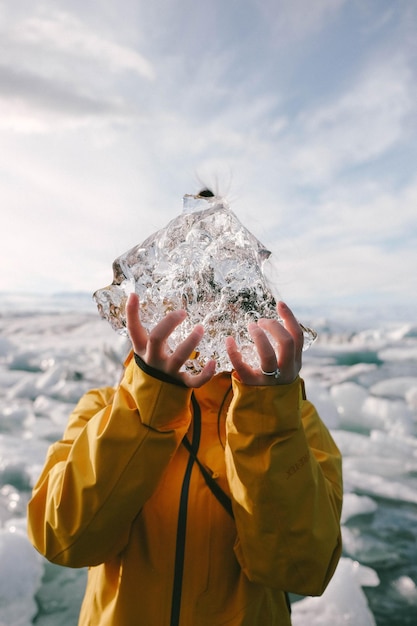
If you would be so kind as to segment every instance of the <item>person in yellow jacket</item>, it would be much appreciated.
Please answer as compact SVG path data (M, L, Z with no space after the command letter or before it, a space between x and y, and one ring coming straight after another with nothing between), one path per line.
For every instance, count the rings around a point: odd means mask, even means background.
M259 370L246 365L232 338L224 340L234 371L215 374L215 362L209 362L198 376L180 370L202 337L203 329L198 325L171 355L166 349L167 339L184 318L185 311L172 311L147 335L140 321L138 297L132 294L127 305L127 325L133 349L118 387L90 391L82 398L72 414L62 440L52 445L28 507L28 533L35 547L50 561L64 566L89 568L87 587L79 619L79 626L284 626L292 623L286 593L321 595L332 576L341 553L340 518L343 491L340 453L312 404L305 399L300 371L303 334L294 316L284 302L277 305L283 324L265 318L249 326L259 357Z

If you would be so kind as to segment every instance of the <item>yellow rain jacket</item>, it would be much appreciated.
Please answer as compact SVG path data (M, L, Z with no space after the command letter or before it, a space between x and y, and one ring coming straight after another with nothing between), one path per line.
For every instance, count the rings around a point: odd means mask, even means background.
M340 517L342 498L341 459L337 447L311 404L303 398L303 383L298 377L292 384L280 386L246 386L228 373L219 374L196 391L161 379L157 372L144 372L131 357L119 387L91 391L81 399L70 418L63 440L50 446L45 467L35 487L28 508L29 537L37 549L52 562L71 567L89 567L87 588L79 620L80 626L280 626L291 624L284 591L310 596L321 594L332 576L341 552ZM210 490L195 459L181 442L186 435L198 459L232 501L234 520Z

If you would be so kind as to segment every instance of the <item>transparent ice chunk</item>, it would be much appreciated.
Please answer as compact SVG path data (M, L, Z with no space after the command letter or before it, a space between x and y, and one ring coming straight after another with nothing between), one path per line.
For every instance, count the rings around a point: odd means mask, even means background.
M186 320L174 331L169 340L169 348L173 350L191 331L196 324L203 324L205 332L200 344L185 365L185 369L198 373L209 359L216 359L217 370L230 370L231 366L224 344L225 336L233 336L246 361L255 368L259 366L256 351L247 329L248 323L262 317L279 319L276 309L276 301L264 275L263 266L271 253L241 223L223 198L185 195L183 212L166 226L116 259L113 264L114 279L111 285L95 292L94 297L100 313L116 331L126 335L125 307L129 293L137 292L140 302L140 316L143 326L149 331L170 311L182 308L188 312ZM316 332L301 325L304 333L304 349L316 339Z

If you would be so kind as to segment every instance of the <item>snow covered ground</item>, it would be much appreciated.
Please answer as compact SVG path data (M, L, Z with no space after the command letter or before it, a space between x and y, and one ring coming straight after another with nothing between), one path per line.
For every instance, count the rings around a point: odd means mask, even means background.
M405 626L417 623L417 323L411 312L374 313L346 310L330 312L325 319L312 311L304 311L299 317L319 332L319 340L305 355L303 371L308 396L315 403L343 453L345 490L343 521L344 554L333 579L322 598L293 598L293 625L328 626ZM33 550L26 537L26 505L32 486L42 467L48 446L61 435L72 407L88 388L115 383L120 373L120 363L126 350L126 342L98 317L91 300L81 295L35 298L2 294L0 298L0 626L75 626L85 583L85 571L62 568L47 563Z

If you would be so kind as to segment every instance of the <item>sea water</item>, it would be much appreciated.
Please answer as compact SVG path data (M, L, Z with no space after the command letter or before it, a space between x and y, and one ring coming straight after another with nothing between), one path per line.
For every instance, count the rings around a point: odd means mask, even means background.
M292 598L293 626L307 623L313 626L404 626L417 624L417 323L413 311L380 312L353 310L318 312L301 310L299 316L319 332L319 340L304 356L303 374L308 396L316 405L343 454L345 495L342 521L344 553L334 576L322 598ZM122 361L127 349L126 340L114 333L106 322L99 319L91 299L80 294L40 297L3 294L0 298L0 626L76 626L87 571L59 567L46 562L31 546L26 535L26 506L32 487L42 468L48 446L62 435L69 413L81 395L90 388L115 383L120 374Z

